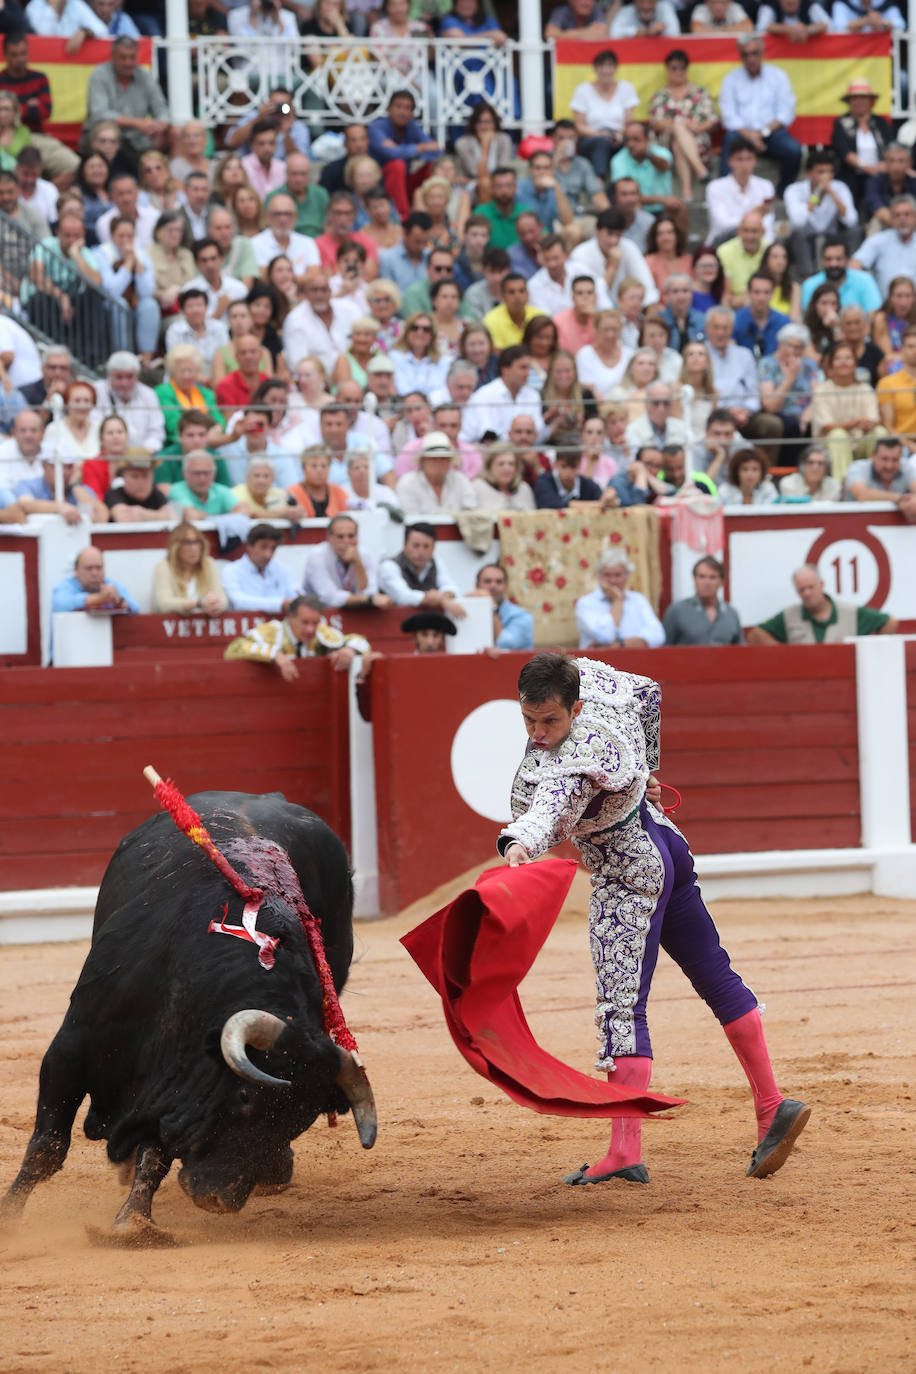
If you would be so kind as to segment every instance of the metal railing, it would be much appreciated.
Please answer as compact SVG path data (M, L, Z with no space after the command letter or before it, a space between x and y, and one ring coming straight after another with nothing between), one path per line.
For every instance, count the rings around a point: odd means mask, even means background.
M66 345L82 369L95 373L100 371L112 350L128 348L133 352L135 340L134 316L126 303L109 295L86 277L72 261L34 236L13 219L0 212L0 277L5 305L42 343Z
M417 102L416 119L443 144L450 126L464 126L474 105L483 97L496 108L505 127L521 128L516 76L519 56L530 49L512 40L501 47L474 38L441 40L362 38L238 38L220 36L204 38L156 40L158 48L190 53L196 67L198 117L209 127L240 121L255 113L273 87L291 90L297 117L311 124L313 131L367 122L384 114L393 91L409 88ZM307 55L318 52L323 60L313 67ZM541 43L539 51L546 55L549 46Z

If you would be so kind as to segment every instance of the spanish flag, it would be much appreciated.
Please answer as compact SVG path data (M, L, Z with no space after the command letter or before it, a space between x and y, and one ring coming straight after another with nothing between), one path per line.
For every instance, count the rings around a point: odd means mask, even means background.
M110 60L112 43L103 39L87 39L73 55L65 52L67 40L30 35L28 39L28 64L29 68L46 73L51 88L52 118L44 124L42 131L75 148L81 136L87 112L88 82L94 68ZM152 43L148 37L138 40L138 65L150 68L152 64Z
M765 37L765 61L786 70L796 96L796 118L790 131L803 144L829 143L835 118L848 110L842 99L851 78L867 78L879 96L874 112L888 116L891 108L892 77L889 34L825 35L801 45L782 38ZM651 95L665 84L664 56L680 46L690 57L688 79L717 97L723 76L739 63L735 36L684 38L641 38L590 42L561 39L554 44L554 117L569 117L569 102L578 84L594 79L592 61L599 52L612 49L619 58L619 77L631 82L642 100L637 116L646 118Z

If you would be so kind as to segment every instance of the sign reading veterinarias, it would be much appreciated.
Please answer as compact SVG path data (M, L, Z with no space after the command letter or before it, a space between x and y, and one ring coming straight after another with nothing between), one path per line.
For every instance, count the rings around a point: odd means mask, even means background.
M891 40L886 34L825 35L800 45L781 38L765 37L765 61L786 71L796 96L796 119L790 131L803 144L829 143L834 119L848 110L841 98L852 78L867 78L879 96L874 113L889 115L892 89ZM735 37L712 38L683 35L677 38L642 38L600 41L557 40L554 55L554 117L569 117L569 102L578 84L594 79L593 60L598 53L611 48L619 58L619 77L632 83L640 97L639 118L646 118L651 95L665 84L664 57L674 48L682 48L690 58L688 79L717 97L723 76L739 63Z

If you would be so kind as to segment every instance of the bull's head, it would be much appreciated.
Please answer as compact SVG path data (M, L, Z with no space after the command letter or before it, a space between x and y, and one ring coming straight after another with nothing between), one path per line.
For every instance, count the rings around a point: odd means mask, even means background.
M242 1078L252 1082L281 1089L290 1087L290 1080L276 1078L264 1072L251 1062L247 1053L248 1046L264 1051L271 1050L288 1027L287 1023L271 1013L260 1010L249 1009L237 1012L228 1018L222 1030L220 1045L226 1064ZM360 1058L355 1052L339 1049L340 1070L335 1080L349 1101L362 1145L367 1150L374 1145L377 1133L377 1120L373 1094Z

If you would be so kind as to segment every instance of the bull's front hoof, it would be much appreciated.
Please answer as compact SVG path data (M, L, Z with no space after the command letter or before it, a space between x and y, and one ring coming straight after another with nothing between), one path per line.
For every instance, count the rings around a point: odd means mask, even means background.
M148 1218L133 1213L123 1221L113 1225L108 1230L86 1223L85 1230L91 1244L101 1248L125 1248L129 1249L174 1248L182 1244L174 1234L159 1227Z

